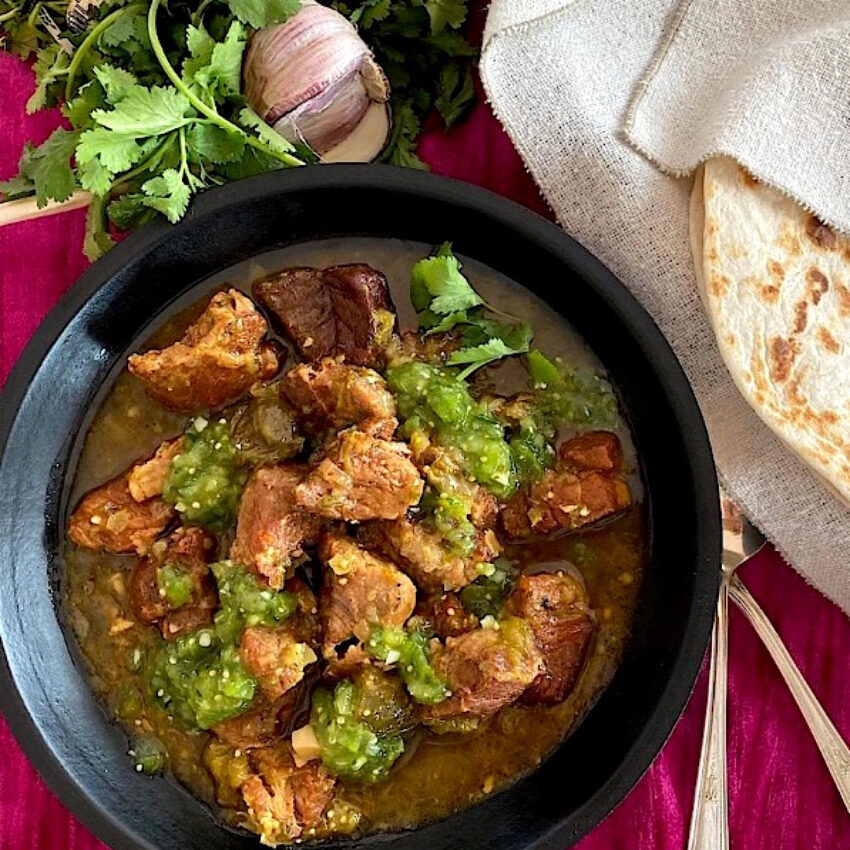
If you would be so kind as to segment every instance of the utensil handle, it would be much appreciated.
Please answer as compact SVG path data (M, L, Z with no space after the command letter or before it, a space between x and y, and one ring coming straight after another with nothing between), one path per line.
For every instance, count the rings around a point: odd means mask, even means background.
M773 626L741 580L734 575L730 588L731 597L747 618L767 648L800 709L827 766L846 808L850 811L850 750L820 704Z
M6 225L39 218L87 206L91 201L92 197L90 193L85 191L78 191L65 201L61 202L50 202L42 208L37 207L35 198L30 197L0 202L0 227Z
M709 674L708 697L698 773L687 848L691 850L729 850L727 769L726 764L726 722L728 662L728 584L724 577L718 599L717 614L712 635Z

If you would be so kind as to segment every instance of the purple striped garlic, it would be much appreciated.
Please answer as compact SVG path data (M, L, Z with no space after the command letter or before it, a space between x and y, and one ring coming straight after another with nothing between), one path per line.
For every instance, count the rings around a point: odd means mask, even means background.
M324 161L368 161L375 158L385 145L390 130L389 87L383 72L351 23L336 11L308 0L297 14L284 23L260 29L251 38L243 64L244 92L249 104L264 120L289 141L305 143Z

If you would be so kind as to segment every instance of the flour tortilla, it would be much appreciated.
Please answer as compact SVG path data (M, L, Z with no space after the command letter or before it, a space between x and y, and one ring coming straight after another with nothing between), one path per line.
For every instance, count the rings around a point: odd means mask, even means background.
M691 238L701 295L728 370L742 394L767 425L828 482L844 501L850 503L850 240L830 230L784 194L755 180L731 158L710 159L696 178L690 209Z

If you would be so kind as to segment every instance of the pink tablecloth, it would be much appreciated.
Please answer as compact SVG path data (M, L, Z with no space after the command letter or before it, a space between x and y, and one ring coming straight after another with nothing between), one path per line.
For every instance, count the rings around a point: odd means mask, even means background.
M731 628L731 673L729 714L730 812L734 850L833 850L850 847L850 820L801 718L771 660L741 616L733 610ZM850 623L841 612L803 582L775 553L764 553L742 569L742 576L772 619L816 693L845 737L850 737ZM59 296L88 265L81 254L84 214L79 212L0 229L0 381L4 380L32 331ZM679 850L684 847L697 763L705 695L704 674L687 709L667 745L645 777L612 815L578 846L583 850ZM93 850L104 847L64 809L30 766L0 718L0 849L5 850ZM545 208L514 150L485 105L479 105L470 121L447 136L429 134L423 152L436 171L480 184L545 213ZM22 117L31 74L20 62L0 55L0 179L12 174L24 139L42 140L57 122L56 114Z

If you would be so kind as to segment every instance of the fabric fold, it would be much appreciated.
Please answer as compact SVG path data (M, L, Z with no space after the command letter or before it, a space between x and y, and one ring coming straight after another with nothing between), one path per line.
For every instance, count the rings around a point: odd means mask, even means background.
M673 346L692 383L708 427L720 474L731 495L801 574L850 613L850 580L843 563L850 551L850 511L764 426L736 389L722 361L698 294L688 236L689 179L673 177L637 150L623 129L630 114L632 135L651 127L655 99L665 94L671 109L682 109L683 96L664 91L662 69L678 48L670 35L695 9L669 0L494 0L485 32L480 74L491 104L565 230L605 262L646 307ZM850 143L846 138L823 170L823 184L843 182L842 164ZM641 146L676 171L692 167L687 159L672 159L653 136L642 137ZM775 147L767 137L750 149L750 162L765 163L754 172L765 175ZM815 7L811 1L773 0L754 5L767 17L777 8ZM701 155L683 122L679 151L688 153L697 165ZM799 157L806 135L783 141L782 149ZM817 200L801 193L827 219L850 215L849 205L830 216ZM834 101L833 115L850 104L849 96L842 107ZM719 0L714 6L736 5L733 0ZM739 158L731 143L725 153ZM765 35L764 56L772 56ZM825 5L834 12L838 4L833 0ZM801 91L795 103L807 102ZM838 53L822 62L839 61Z

